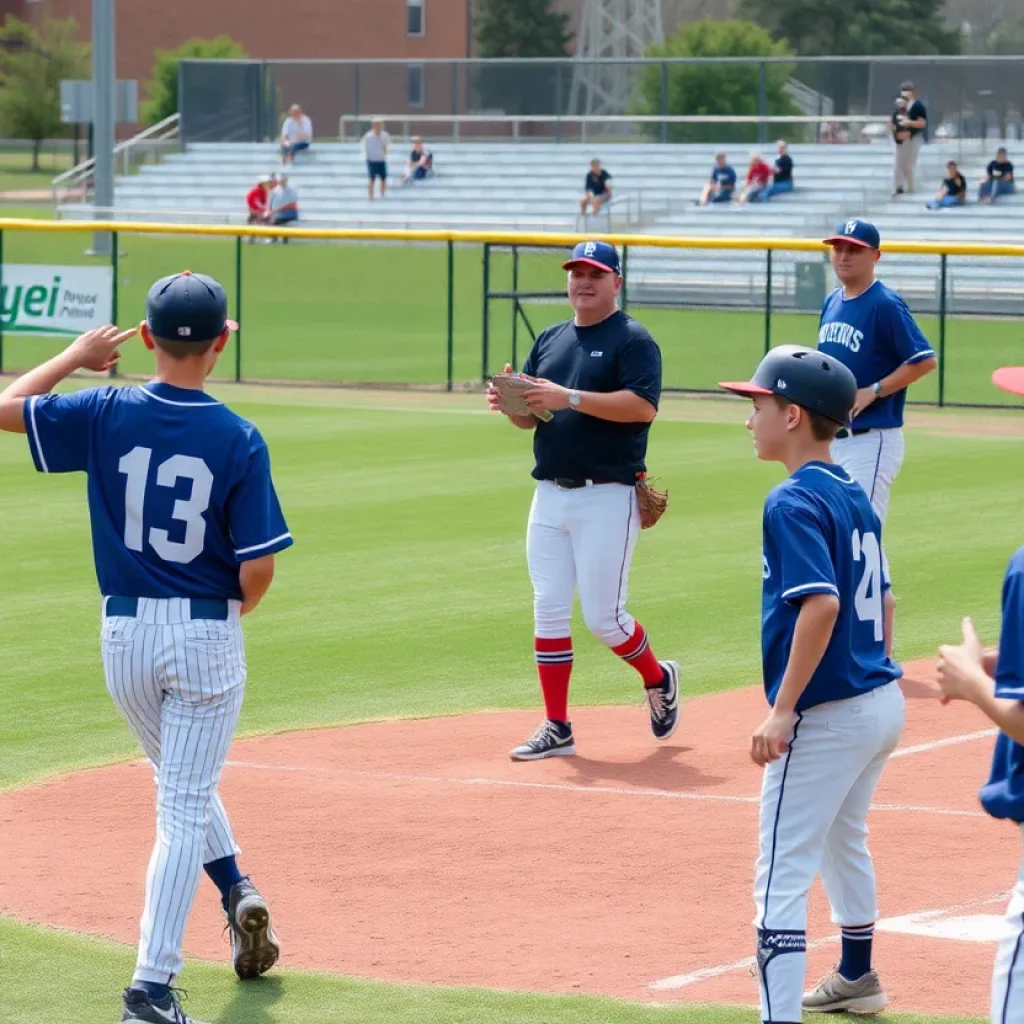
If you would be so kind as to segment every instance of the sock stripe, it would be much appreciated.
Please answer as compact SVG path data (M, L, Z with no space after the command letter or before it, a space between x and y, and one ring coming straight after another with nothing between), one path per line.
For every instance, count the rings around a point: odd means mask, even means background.
M649 648L649 642L646 633L637 648L630 652L620 654L620 657L627 662L633 661L640 657Z
M535 659L538 664L552 664L571 663L573 660L573 652L570 650L566 652L535 652Z
M842 936L854 939L865 939L873 936L875 929L874 925L857 928L842 928L841 931Z

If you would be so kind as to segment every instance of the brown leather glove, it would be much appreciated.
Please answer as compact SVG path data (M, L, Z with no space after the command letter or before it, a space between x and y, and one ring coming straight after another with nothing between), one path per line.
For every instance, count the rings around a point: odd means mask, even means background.
M658 522L667 509L668 505L668 491L659 491L652 488L648 483L646 473L638 473L635 488L640 518L641 529L648 529Z

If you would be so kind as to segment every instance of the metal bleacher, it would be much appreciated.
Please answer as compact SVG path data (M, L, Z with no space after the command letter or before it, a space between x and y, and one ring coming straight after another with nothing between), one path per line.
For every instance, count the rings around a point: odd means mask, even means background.
M996 143L987 144L961 166L971 185L972 201L966 208L931 212L924 208L940 183L948 150L939 144L922 148L916 194L890 202L892 151L888 144L792 145L797 190L762 204L695 206L718 149L725 150L742 180L752 147L748 144L566 143L522 141L427 142L435 157L435 176L407 187L400 185L409 144L395 136L392 140L387 198L368 201L363 156L357 143L319 141L286 172L299 194L301 225L370 228L451 228L598 233L623 232L695 237L818 237L849 216L871 217L887 239L1024 240L1024 195L1000 199L994 207L975 204L976 181ZM195 143L116 181L115 212L129 219L237 223L245 221L244 195L259 176L282 170L273 143ZM763 251L656 249L639 246L630 251L630 295L652 301L763 305L767 263ZM1024 270L1015 260L950 259L948 295L952 311L1020 309ZM893 256L884 259L884 276L921 310L937 306L938 259ZM801 264L823 262L818 254L777 252L772 257L772 301L778 308L797 305ZM613 201L597 218L576 215L588 162L597 155L612 175ZM65 202L57 209L60 217L89 217L89 204ZM776 149L772 145L760 148L770 163Z

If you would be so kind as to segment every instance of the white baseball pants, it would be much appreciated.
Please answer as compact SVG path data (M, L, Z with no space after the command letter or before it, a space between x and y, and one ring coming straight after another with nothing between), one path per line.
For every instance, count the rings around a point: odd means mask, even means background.
M904 699L899 684L893 682L856 697L817 706L801 713L787 753L764 769L760 815L760 849L755 878L755 927L758 932L758 960L762 1021L800 1022L806 969L806 921L808 892L819 871L832 909L832 920L837 926L851 928L873 923L878 915L874 870L867 844L867 815L885 763L899 742L905 719Z
M242 705L246 668L238 601L229 602L228 621L191 619L188 599L139 599L137 617L103 617L101 640L107 688L153 765L158 798L156 840L147 873L145 902L134 981L169 984L182 967L181 949L186 922L197 891L204 863L240 853L216 790Z
M534 592L535 636L554 639L569 637L574 597L578 586L584 621L593 634L613 648L631 639L636 621L625 611L630 567L640 525L634 487L621 484L599 484L572 490L561 489L553 481L540 481L535 491L527 531L527 561Z
M831 447L832 458L858 482L866 492L877 515L884 525L889 505L891 487L902 467L905 443L902 428L872 429L867 433L834 440Z
M1024 1024L1024 862L1023 864L1006 912L1006 931L999 943L993 973L990 1024ZM1024 836L1024 824L1020 828Z

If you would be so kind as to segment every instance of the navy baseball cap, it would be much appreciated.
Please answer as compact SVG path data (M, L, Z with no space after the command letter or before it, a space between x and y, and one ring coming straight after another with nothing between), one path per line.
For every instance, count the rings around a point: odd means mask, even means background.
M621 266L619 256L614 246L600 241L586 241L576 245L569 260L563 264L563 269L569 269L576 265L583 264L589 265L607 272L619 274Z
M237 323L227 317L228 300L223 287L211 277L186 270L180 273L161 278L151 288L147 296L146 311L146 322L152 334L167 341L208 342L220 336L225 329L237 330Z
M877 251L880 247L880 236L876 227L867 221L852 219L839 224L834 235L822 241L826 244L831 245L837 242L847 242Z

